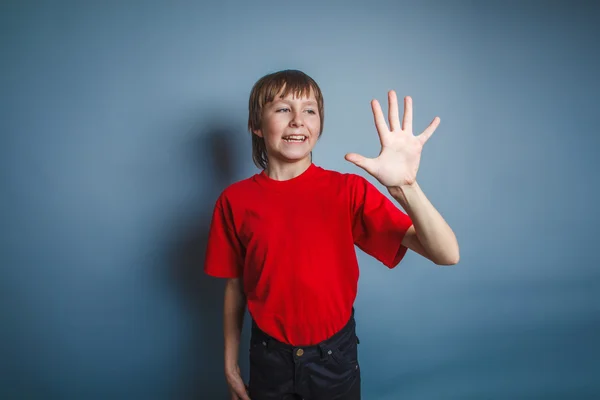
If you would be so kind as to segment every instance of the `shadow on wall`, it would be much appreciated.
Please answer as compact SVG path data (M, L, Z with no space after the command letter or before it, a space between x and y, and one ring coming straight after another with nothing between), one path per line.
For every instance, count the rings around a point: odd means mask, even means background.
M198 135L194 151L199 162L199 170L198 179L210 177L203 186L202 200L193 211L191 220L175 240L175 246L171 251L171 276L178 292L181 296L190 325L185 335L187 342L182 348L182 367L183 374L180 390L186 399L230 399L224 375L223 348L223 300L225 280L208 276L203 271L205 253L214 204L223 189L233 182L236 174L235 154L236 138L240 138L240 131L217 125L206 133ZM240 369L247 371L247 339L248 333L245 325L240 350Z

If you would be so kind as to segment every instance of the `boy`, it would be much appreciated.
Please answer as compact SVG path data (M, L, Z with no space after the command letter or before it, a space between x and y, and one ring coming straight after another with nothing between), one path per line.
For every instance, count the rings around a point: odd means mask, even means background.
M262 172L227 187L216 202L207 247L205 273L227 279L224 303L225 372L233 399L265 400L269 399L360 400L360 377L353 305L356 295L359 273L354 244L390 268L396 267L409 248L439 265L456 264L460 256L455 234L427 199L415 181L422 147L440 123L437 117L419 137L412 134L412 102L406 97L403 122L400 126L396 93L389 91L389 130L377 100L371 102L382 149L377 159L368 159L357 154L347 154L345 159L364 169L378 180L407 212L402 212L362 176L325 170L312 163L312 151L323 130L324 111L322 93L314 80L300 71L286 70L264 76L253 86L249 103L249 129L252 134L253 160ZM248 389L243 383L238 365L239 347L245 305L252 318L250 353L250 379Z

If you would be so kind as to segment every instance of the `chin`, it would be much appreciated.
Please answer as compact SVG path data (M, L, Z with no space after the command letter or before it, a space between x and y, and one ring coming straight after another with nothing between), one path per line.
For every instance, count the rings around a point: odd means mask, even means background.
M285 160L289 162L296 162L301 161L307 158L310 158L310 151L306 152L299 153L295 152L289 152L281 153L281 157Z

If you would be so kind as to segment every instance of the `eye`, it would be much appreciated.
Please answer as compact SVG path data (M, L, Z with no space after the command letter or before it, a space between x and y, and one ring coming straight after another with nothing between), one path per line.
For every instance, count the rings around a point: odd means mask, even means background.
M289 111L289 108L280 108L275 111L277 112Z
M310 114L316 114L316 112L314 110L310 109L309 110L305 110Z

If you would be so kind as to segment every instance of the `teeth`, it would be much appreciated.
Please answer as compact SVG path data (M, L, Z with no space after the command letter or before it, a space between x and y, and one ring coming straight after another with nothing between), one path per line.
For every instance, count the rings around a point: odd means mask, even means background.
M284 140L289 141L303 141L307 138L305 136L297 135L291 135L293 136L288 136L283 138Z
M304 139L305 137L306 136L298 135L290 135L292 136L288 136L285 138L292 139Z

